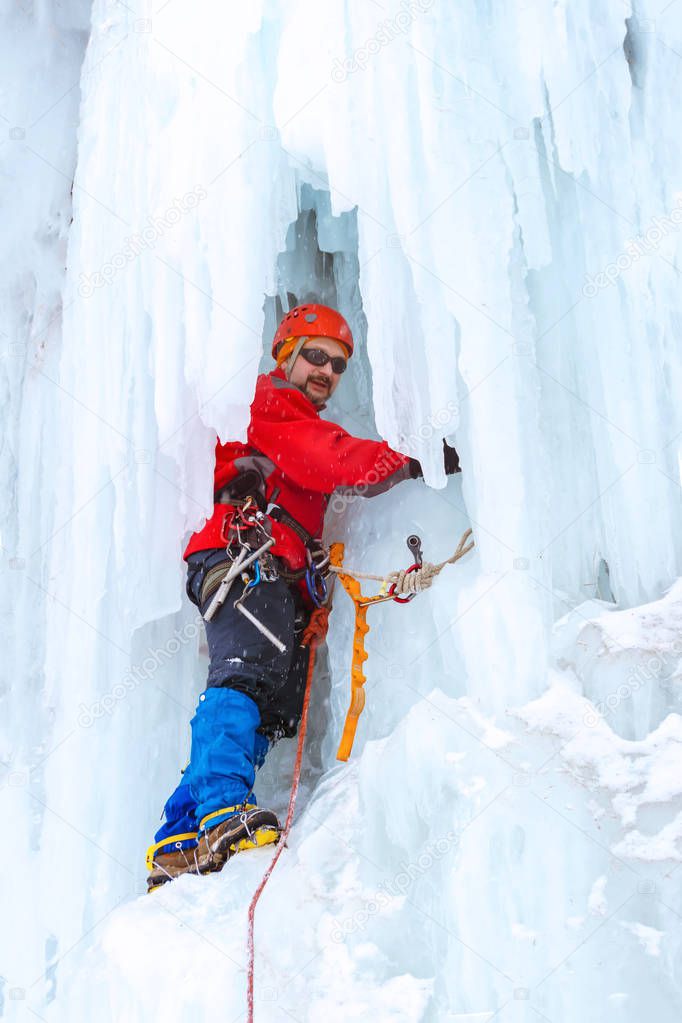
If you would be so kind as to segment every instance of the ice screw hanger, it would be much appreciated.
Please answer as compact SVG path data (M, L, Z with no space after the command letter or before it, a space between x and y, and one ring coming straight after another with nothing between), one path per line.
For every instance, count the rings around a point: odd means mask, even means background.
M422 562L421 539L414 533L407 538L408 548L415 559L414 563L407 569L391 573L385 577L354 572L343 568L344 547L343 543L333 543L330 548L330 570L336 573L355 606L355 624L351 670L351 698L337 754L337 760L347 761L351 753L359 718L365 704L364 685L366 681L363 666L368 656L364 645L369 626L366 620L367 610L370 605L390 600L405 604L420 592L429 586L445 565L457 561L473 548L472 532L469 528L463 535L453 556L439 565ZM359 578L381 580L385 586L389 580L393 580L389 593L381 592L375 596L362 595Z

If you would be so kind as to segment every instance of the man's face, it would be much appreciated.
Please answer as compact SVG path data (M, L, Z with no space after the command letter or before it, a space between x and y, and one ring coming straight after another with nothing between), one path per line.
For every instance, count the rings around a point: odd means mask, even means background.
M333 372L330 362L323 366L313 366L299 353L292 370L286 370L287 379L304 393L312 403L318 406L325 404L338 385L340 376ZM340 356L346 359L348 353L344 345L332 339L321 337L308 339L302 348L315 348L323 350L332 357Z

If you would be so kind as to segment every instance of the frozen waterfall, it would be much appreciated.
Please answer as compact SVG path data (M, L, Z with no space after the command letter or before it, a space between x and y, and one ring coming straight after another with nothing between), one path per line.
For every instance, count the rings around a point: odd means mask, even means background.
M350 762L334 759L349 697L353 605L337 585L328 644L316 678L296 826L256 913L256 1020L489 1023L674 1023L682 1012L682 616L680 270L682 146L675 100L682 87L682 4L636 0L507 5L439 0L217 3L40 0L6 5L0 16L1 330L3 659L0 799L5 827L0 1019L132 1023L245 1019L246 908L272 854L266 849L238 857L216 876L183 878L146 897L144 855L189 749L189 721L207 673L200 621L184 593L183 545L211 508L214 439L244 438L257 372L270 368L269 341L284 309L315 297L344 312L359 351L324 416L420 459L426 475L368 501L341 502L328 514L326 538L345 541L347 564L376 574L409 564L405 536L417 532L429 561L444 560L471 525L477 548L407 607L387 603L369 611L367 705ZM282 740L259 778L258 794L280 812L286 807L294 751ZM458 446L464 473L446 481L439 463L443 435Z

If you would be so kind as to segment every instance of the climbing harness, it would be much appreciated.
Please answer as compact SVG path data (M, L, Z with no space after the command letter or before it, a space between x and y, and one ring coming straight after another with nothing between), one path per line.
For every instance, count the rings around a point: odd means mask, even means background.
M350 756L360 715L365 705L364 685L367 680L362 667L368 656L364 645L369 626L366 620L368 606L390 600L405 604L431 585L433 580L447 564L455 563L473 548L472 530L468 529L463 535L453 556L438 565L422 562L420 538L414 534L407 538L408 547L416 560L408 569L391 572L385 577L356 572L343 567L344 545L340 543L331 544L330 553L330 571L336 573L355 606L355 624L351 670L351 699L337 753L337 760L346 761ZM381 581L383 585L379 594L374 596L362 595L359 579L367 579ZM391 586L388 592L383 592L390 581Z
M211 621L217 612L224 603L234 580L275 543L275 539L271 537L255 551L249 554L249 548L244 546L228 570L224 577L203 617L207 621Z
M288 583L304 578L313 606L320 609L327 599L327 588L324 573L329 564L329 554L284 510L275 505L273 510L280 514L264 513L255 497L251 495L236 501L224 515L221 536L226 542L226 553L231 563L223 576L212 600L204 614L204 619L210 622L225 602L233 583L239 575L245 584L242 594L234 603L235 608L283 654L287 645L271 632L245 605L245 601L251 591L262 581L274 581L280 574ZM292 526L306 545L307 567L300 572L287 573L277 568L269 550L275 543L268 526L268 515ZM253 578L245 571L253 565ZM252 544L265 540L253 551ZM234 547L239 547L239 554L233 554ZM319 557L316 561L313 552Z
M246 584L244 591L233 606L245 617L283 653L285 645L266 628L244 605L248 592L262 581L272 581L280 576L289 584L304 579L313 607L322 607L327 599L326 577L329 572L329 552L284 509L271 503L265 513L254 494L241 499L232 499L233 505L225 512L221 533L231 565L224 574L212 600L203 617L210 622L224 603L236 578L240 576ZM293 571L276 567L273 557L268 552L275 542L268 525L268 517L289 526L305 544L307 565L302 570ZM254 579L248 576L245 570L254 564ZM260 540L265 540L254 551L252 546ZM232 549L239 547L239 553L235 556Z
M285 525L293 531L305 545L306 553L306 567L296 571L280 568L280 575L287 583L296 582L303 578L312 603L316 607L322 606L327 598L326 578L329 573L329 553L318 539L314 538L300 523L283 508L271 501L267 509L267 513L273 520Z
M238 502L225 513L221 534L226 543L226 554L231 562L203 616L205 620L210 622L225 602L235 579L240 575L246 586L234 606L265 635L281 652L286 648L243 604L248 591L263 579L271 581L278 576L272 557L268 552L275 542L267 527L267 517L260 509L254 497L250 496ZM251 565L255 565L253 580L246 571ZM239 553L235 555L232 549L239 546ZM252 545L260 542L259 546L254 551Z

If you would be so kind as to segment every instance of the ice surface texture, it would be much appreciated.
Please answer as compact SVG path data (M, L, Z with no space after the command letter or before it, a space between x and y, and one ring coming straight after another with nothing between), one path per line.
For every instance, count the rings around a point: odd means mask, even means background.
M3 1017L82 1021L237 1019L244 1008L245 912L269 852L244 857L218 878L186 879L143 901L144 852L187 750L188 724L205 672L195 611L183 597L182 542L211 506L213 440L243 436L256 375L281 302L317 294L341 308L358 337L358 353L327 413L355 432L381 437L422 461L427 476L370 502L342 503L330 516L329 537L346 541L348 563L374 572L406 564L405 536L416 530L431 562L448 557L467 524L475 529L477 550L410 605L371 610L366 711L350 765L337 767L333 758L347 702L352 614L340 590L314 700L300 819L259 909L256 937L258 1019L634 1023L680 1016L680 668L680 472L679 248L681 139L674 98L682 87L682 5L598 3L495 5L422 0L385 7L363 2L139 3L14 5L0 16L0 165L5 186L1 284L3 630L2 803L6 831L1 1004ZM285 806L292 746L282 743L266 770L261 792L277 809ZM456 442L464 472L446 484L438 464L442 435Z

